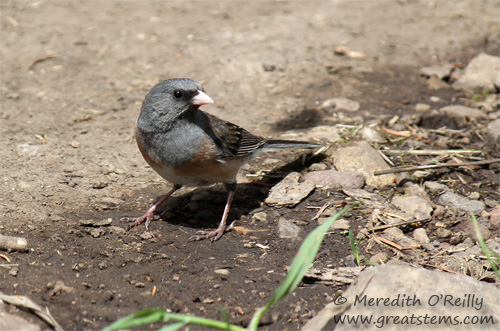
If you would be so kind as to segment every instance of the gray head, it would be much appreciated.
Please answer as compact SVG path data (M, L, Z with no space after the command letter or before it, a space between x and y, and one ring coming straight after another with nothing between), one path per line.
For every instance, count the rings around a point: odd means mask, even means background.
M165 124L176 119L188 111L193 111L198 109L202 105L213 103L213 100L204 93L201 84L193 80L185 78L177 78L163 81L155 85L145 98L141 109L141 113L139 117L139 122L146 121L157 121Z

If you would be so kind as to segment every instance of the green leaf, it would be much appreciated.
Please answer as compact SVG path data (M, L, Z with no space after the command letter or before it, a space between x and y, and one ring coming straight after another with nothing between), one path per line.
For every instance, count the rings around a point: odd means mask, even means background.
M107 331L118 330L126 328L130 328L135 326L153 323L155 322L159 322L163 321L164 315L167 312L163 309L149 309L140 311L120 319L111 325L102 330Z
M314 260L326 233L334 222L353 206L361 203L356 202L341 211L316 228L309 234L301 245L296 255L284 280L276 290L267 304L259 309L254 315L247 329L245 330L257 330L257 328L262 316L277 302L293 291L301 281ZM122 318L104 329L102 331L110 331L159 322L166 322L173 321L177 322L161 327L160 331L174 331L183 327L188 324L193 324L211 328L233 331L242 331L246 329L229 323L229 317L223 308L221 311L224 322L195 316L171 313L163 309L147 309Z
M330 228L332 224L354 205L361 204L357 202L346 207L341 211L313 230L305 239L299 249L297 254L294 259L284 280L276 290L267 304L259 309L254 315L247 329L248 330L257 330L258 325L263 315L278 301L282 299L296 288L301 281L314 260L326 233Z
M186 325L186 323L184 322L179 322L164 326L163 327L158 330L160 331L174 331L178 330Z
M471 212L472 221L473 223L477 238L478 241L482 250L486 257L491 267L494 271L498 278L500 279L500 272L496 264L493 259L495 258L496 259L500 261L500 257L489 247L488 247L483 238L480 232L480 229L476 218L473 212ZM494 255L494 258L492 256L490 255Z

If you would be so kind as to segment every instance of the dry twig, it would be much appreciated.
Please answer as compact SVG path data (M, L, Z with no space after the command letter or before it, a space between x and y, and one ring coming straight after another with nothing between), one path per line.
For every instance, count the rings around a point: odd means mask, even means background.
M385 225L380 226L369 229L371 231L377 231L384 230L388 228L396 227L404 225L408 225L418 223L422 223L430 221L432 219L417 219L419 220L408 221L404 221L396 223Z
M27 66L26 70L32 70L35 66L37 63L42 62L49 59L54 58L60 57L59 56L59 55L55 53L50 53L46 55L38 58L33 61L29 66Z
M490 160L478 161L470 162L466 162L451 164L443 164L445 163L438 164L418 166L400 167L392 169L376 171L375 170L374 175L380 175L392 173L398 173L402 172L411 171L431 169L450 167L474 166L485 165L495 163L500 163L500 159L494 159Z
M383 153L387 154L396 155L402 154L423 155L436 155L459 154L480 154L483 152L480 150L464 149L466 150L383 150Z

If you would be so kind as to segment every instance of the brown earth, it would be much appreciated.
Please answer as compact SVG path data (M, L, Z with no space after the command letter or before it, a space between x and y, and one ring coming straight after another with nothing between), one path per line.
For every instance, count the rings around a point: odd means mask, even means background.
M427 102L430 96L439 96L445 106L465 95L445 85L433 90L419 71L422 66L452 62L460 66L481 51L498 55L498 1L320 1L316 2L144 1L1 1L1 28L0 191L0 233L28 238L29 252L7 252L18 272L13 275L7 267L0 267L0 292L28 296L51 311L65 329L100 329L126 314L156 306L217 319L223 306L234 323L246 324L255 309L265 303L281 280L301 241L278 238L276 226L279 217L296 220L303 231L302 238L318 224L310 221L327 199L334 199L339 206L345 204L345 195L320 189L295 208L275 208L262 204L271 186L251 183L245 175L267 166L265 155L251 162L244 170L229 219L256 232L245 235L232 231L216 242L186 242L195 231L217 225L227 196L223 187L184 189L165 204L162 221L153 222L148 233L141 227L125 233L120 217L141 215L169 186L145 164L133 140L133 127L144 95L159 80L174 77L189 77L201 82L216 104L204 109L266 137L280 136L285 130L329 124L384 120L395 114L412 115L416 103ZM264 322L270 330L297 329L323 307L340 288L306 281L288 298L276 305ZM344 265L351 251L346 237L335 232L327 237L314 264L318 267ZM323 113L316 108L323 100L340 96L360 101L360 111L343 116ZM335 54L334 49L341 44L367 55L361 59ZM345 216L357 227L370 215L360 207ZM301 157L299 152L267 155L280 160L280 167ZM105 220L110 218L114 227L85 227L80 220ZM266 222L253 221L251 216L261 210L269 214ZM282 177L292 170L306 171L305 167L292 166L277 172ZM57 281L68 287L54 292ZM27 318L44 326L36 317L25 314ZM314 161L331 165L327 158ZM470 192L468 184L457 189Z

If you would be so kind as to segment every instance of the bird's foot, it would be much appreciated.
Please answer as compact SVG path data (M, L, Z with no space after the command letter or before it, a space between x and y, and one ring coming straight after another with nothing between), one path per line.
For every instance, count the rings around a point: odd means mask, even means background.
M136 226L142 223L146 223L145 224L146 229L148 229L149 225L152 220L156 220L159 219L159 215L154 215L154 211L149 211L140 217L134 218L124 217L120 219L123 221L131 223L127 225L127 231Z
M223 234L225 232L231 231L234 227L235 220L228 226L219 226L216 230L210 231L203 231L203 230L196 232L196 234L192 236L187 240L190 241L199 241L205 239L211 239L211 243L219 239Z

